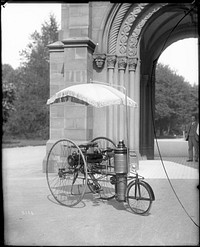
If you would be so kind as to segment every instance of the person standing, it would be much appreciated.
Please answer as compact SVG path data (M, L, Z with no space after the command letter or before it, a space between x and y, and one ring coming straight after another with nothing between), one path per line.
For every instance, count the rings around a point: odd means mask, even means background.
M198 162L199 154L199 137L197 133L197 130L198 124L195 116L193 116L192 115L191 120L190 124L187 126L186 133L186 139L188 142L188 147L189 159L186 161L189 162L193 161L193 147L194 149L194 153L195 161Z

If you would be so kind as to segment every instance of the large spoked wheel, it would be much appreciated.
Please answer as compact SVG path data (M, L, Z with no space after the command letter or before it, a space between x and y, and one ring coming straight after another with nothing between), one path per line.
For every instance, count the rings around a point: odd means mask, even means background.
M115 183L113 182L115 178L114 175L114 150L116 146L114 142L108 138L104 137L97 137L91 141L97 143L97 146L103 156L103 160L100 164L103 168L100 172L89 175L88 184L88 186L92 192L93 189L93 192L99 193L101 199L108 200L114 198L115 194ZM92 188L96 188L95 190Z
M130 208L134 213L143 215L148 213L150 210L152 204L152 200L151 193L150 189L146 183L144 183L141 181L137 182L135 181L129 184L127 188L127 201Z
M72 207L79 203L82 199L84 195L87 185L87 171L86 162L83 154L81 150L73 141L66 139L60 140L55 143L50 150L48 154L46 168L46 176L48 185L51 192L56 201L65 206Z

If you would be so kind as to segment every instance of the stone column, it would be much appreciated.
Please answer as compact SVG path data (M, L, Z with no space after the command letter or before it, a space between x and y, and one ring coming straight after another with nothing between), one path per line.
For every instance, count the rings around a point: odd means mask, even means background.
M137 108L129 108L130 116L130 153L132 153L132 151L136 152L137 156L137 161L136 170L140 169L139 168L139 160L141 155L140 154L139 150L140 140L139 141L140 133L140 80L139 73L136 73L136 67L140 72L140 68L136 65L138 65L138 58L134 57L135 58L129 58L128 62L129 66L129 72L130 92L130 98L131 98L138 104ZM131 156L130 159L132 159ZM132 162L131 160L130 163Z
M141 110L140 101L140 68L140 60L137 60L137 65L135 73L135 85L134 96L136 103L137 101L138 106L139 107L135 108L135 118L134 122L135 126L134 132L135 136L135 150L137 153L139 158L141 157L140 150L140 108ZM139 165L138 168L139 170Z
M108 81L111 86L114 82L113 78L114 76L114 70L116 62L116 56L112 54L107 54L107 61L108 77ZM113 106L109 106L108 109L107 114L107 137L113 140L114 136L114 125L113 116L114 118L113 111Z
M138 105L138 107L136 108L129 108L130 118L130 140L129 145L130 143L130 149L137 151L139 151L139 93L140 93L138 83L136 83L135 77L135 73L138 59L136 58L130 58L128 59L129 73L130 91L130 98L134 100Z
M127 142L126 127L127 129L126 120L127 122L126 115L126 111L125 106L121 105L119 107L119 140L126 140ZM127 64L127 58L124 56L120 56L118 57L118 61L119 79L119 85L123 87L125 87L125 80L124 75ZM126 93L125 92L123 88L119 88L119 89L122 93Z
M50 83L49 87L50 89L50 93L49 97L53 96L54 94L65 87L64 76L64 45L62 42L58 41L54 43L49 45L48 46L49 50L50 64ZM42 167L42 171L44 172L46 171L46 167L47 155L52 146L55 142L56 139L61 138L63 137L64 117L64 106L60 104L54 104L46 107L49 107L50 116L49 123L49 133L50 139L47 141L46 146L46 154L43 160Z
M148 140L147 142L148 136L148 131L149 120L147 116L148 114L149 116L147 104L148 102L149 104L148 97L149 99L148 94L149 75L142 75L141 95L141 108L142 106L141 115L141 130L144 132L141 132L140 147L142 157L143 156L147 154L148 150Z

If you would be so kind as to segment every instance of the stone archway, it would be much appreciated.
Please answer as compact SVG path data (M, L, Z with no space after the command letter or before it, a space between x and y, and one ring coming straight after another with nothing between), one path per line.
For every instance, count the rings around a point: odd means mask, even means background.
M150 160L154 158L154 148L153 119L155 90L154 69L153 63L158 57L164 45L166 47L177 40L188 37L197 37L197 7L190 4L182 3L178 4L160 3L139 3L135 4L125 3L123 4L117 4L113 5L107 18L104 28L102 42L98 48L106 56L107 74L107 81L111 84L117 84L126 87L129 96L138 102L139 106L136 110L130 109L129 130L130 134L129 145L130 149L134 149L143 156L147 156ZM124 114L122 109L117 110L113 107L108 110L107 117L107 135L116 141L123 138L125 135ZM173 31L173 29L178 22L179 24Z
M150 18L148 22L143 29L140 44L141 71L141 89L140 93L141 99L140 103L143 110L140 116L140 122L141 126L140 133L140 151L142 155L145 154L149 159L154 158L154 140L153 123L154 119L155 85L155 77L154 75L157 61L163 50L165 49L174 42L181 39L191 37L198 37L197 9L195 6L188 4L169 4L164 6L156 13Z

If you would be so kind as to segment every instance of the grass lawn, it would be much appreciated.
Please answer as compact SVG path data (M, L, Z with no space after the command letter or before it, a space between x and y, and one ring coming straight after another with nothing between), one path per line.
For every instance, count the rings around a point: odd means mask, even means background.
M35 140L29 139L31 140L25 139L5 139L7 140L2 140L2 148L7 148L18 147L33 146L37 146L46 145L47 140Z

